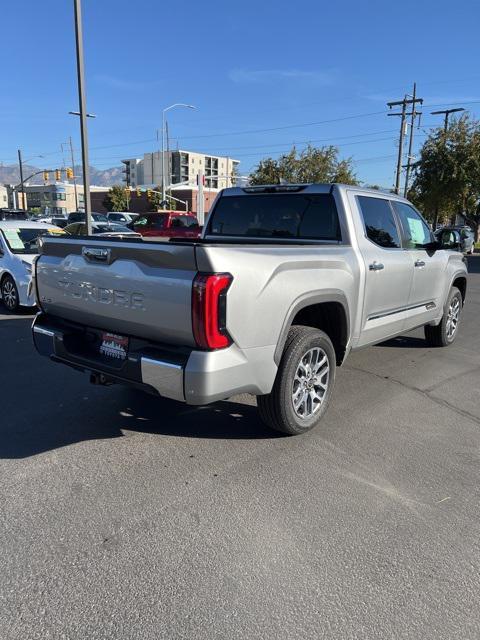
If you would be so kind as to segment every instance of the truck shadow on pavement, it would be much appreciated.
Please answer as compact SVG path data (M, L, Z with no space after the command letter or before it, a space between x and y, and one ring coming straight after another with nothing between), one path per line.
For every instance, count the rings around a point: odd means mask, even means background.
M128 388L125 390L129 400L121 411L121 429L130 430L169 436L215 439L269 439L283 436L268 428L260 419L255 405L234 399L203 406L191 406L150 395Z
M425 349L430 348L424 339L412 336L407 335L403 336L398 336L373 346L376 347L405 348L421 348Z
M27 420L24 412L9 411L0 422L0 458L9 459L25 458L85 441L111 439L123 437L126 431L180 437L212 439L270 439L282 436L267 428L260 420L255 406L231 401L225 401L202 407L193 407L123 387L112 389L96 389L91 393L88 385L82 382L78 387L78 400L73 403L79 407L78 412L72 412L72 403L62 405L50 403L47 409L33 406ZM94 409L88 408L82 398L87 392Z

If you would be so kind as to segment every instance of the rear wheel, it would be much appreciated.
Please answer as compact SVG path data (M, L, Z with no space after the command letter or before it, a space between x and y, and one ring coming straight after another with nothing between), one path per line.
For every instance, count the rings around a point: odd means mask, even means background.
M463 302L462 296L460 290L456 287L452 287L445 308L444 314L439 325L435 326L426 325L424 328L425 332L425 337L427 341L431 346L440 347L444 347L452 344L456 337L458 329Z
M327 408L331 395L335 379L336 361L335 352L330 339L324 332L310 327L295 326L290 329L273 388L270 394L257 397L257 404L261 418L270 427L283 433L294 435L308 431L319 423Z
M18 310L19 304L19 299L18 290L15 283L13 279L10 275L6 275L2 280L1 289L2 299L4 304L10 312L14 312Z

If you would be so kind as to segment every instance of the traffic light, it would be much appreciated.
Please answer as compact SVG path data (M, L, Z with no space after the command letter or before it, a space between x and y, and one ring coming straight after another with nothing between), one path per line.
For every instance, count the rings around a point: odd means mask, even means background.
M49 172L47 171L43 171L43 178L45 182L48 182L49 178Z
M61 181L61 172L58 168L56 171L55 169L55 180L57 181Z
M136 190L136 195L137 197L141 197L141 189L137 187Z
M73 169L71 167L67 167L66 170L66 175L67 179L72 179L74 176Z

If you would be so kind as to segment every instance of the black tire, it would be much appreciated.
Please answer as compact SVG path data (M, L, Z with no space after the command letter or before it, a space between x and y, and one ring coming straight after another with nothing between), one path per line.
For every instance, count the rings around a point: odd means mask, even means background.
M334 385L336 368L336 356L331 340L324 332L314 328L296 325L292 327L289 331L273 388L270 394L257 397L257 405L261 419L270 427L276 430L289 435L297 435L310 430L319 423L328 407ZM312 370L303 386L294 378L304 358L312 349L318 358L326 356L326 362L328 366L328 373L324 374L325 364L316 378ZM297 412L302 410L303 405L296 410L294 406L294 392L301 394L300 387L302 387L305 400L306 414L304 418ZM315 409L308 415L308 406ZM322 397L318 400L318 392L323 393ZM317 400L312 400L312 394L317 396Z
M17 287L14 280L11 276L7 274L3 278L1 284L1 288L2 300L4 305L9 312L13 313L17 311L19 307L19 296Z
M441 322L436 326L426 325L424 328L426 341L430 346L437 347L446 347L453 343L458 333L458 329L463 305L463 300L460 290L456 287L452 287L451 289L444 308L444 313ZM456 308L458 304L458 314L453 333L451 331L451 323L449 326L450 315L452 308L452 304Z

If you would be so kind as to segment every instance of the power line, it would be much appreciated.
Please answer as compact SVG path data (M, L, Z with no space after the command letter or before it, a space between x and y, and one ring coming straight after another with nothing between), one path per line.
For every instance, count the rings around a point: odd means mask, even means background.
M383 111L378 111L352 115L306 123L298 123L262 129L256 129L237 131L205 134L196 136L187 136L176 138L177 142L184 140L204 139L240 135L245 135L253 133L266 133L276 131L280 131L295 128L299 128L344 121L353 119L385 114L387 112ZM122 148L139 144L145 144L151 142L156 142L155 138L144 139L108 145L102 145L90 147L91 150L107 149L112 148ZM425 104L424 106L432 107L462 104L480 104L480 100L476 101L468 101L445 103ZM57 155L62 152L57 151L45 152L41 155L48 156Z

